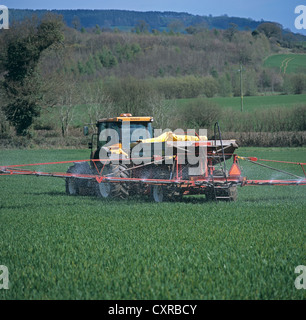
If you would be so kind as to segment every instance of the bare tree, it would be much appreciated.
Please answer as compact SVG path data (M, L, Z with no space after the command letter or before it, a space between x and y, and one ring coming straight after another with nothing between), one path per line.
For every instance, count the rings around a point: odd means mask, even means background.
M175 109L175 100L167 100L161 95L157 93L153 94L149 97L148 105L149 103L149 109L152 110L152 115L154 119L154 127L160 129L164 129L173 125L170 120L170 111Z
M58 113L61 125L61 132L63 137L67 136L68 135L69 127L73 119L74 113L74 108L75 106L78 102L78 96L76 83L70 82L62 89L62 90L59 97L58 103L58 107L59 113Z
M92 128L94 131L94 125L99 118L105 117L114 116L114 105L110 97L104 91L103 85L100 81L96 83L88 83L81 88L80 91L81 98L81 102L86 105L87 109L88 118Z

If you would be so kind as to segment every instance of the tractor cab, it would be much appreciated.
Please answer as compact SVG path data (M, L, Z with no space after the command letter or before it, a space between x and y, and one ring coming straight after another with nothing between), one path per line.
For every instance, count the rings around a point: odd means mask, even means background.
M89 148L92 150L91 154L91 158L98 158L99 150L103 147L112 147L113 150L124 148L130 148L130 145L138 140L152 138L153 136L153 129L152 127L153 117L145 116L135 117L128 113L122 113L119 117L107 118L103 118L97 121L96 125L97 129L97 133L93 134L92 140L89 144ZM96 152L93 152L93 139L95 135L97 137L96 148ZM84 132L85 134L87 131L85 127Z

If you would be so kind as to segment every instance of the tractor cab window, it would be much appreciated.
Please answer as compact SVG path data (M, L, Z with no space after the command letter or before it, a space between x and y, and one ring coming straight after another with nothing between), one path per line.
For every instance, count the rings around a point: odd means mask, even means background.
M114 144L118 144L120 142L121 128L121 123L115 122L101 122L103 123L99 123L98 134L98 146L101 147L108 143Z
M110 142L112 144L122 143L122 137L129 137L131 143L141 139L147 139L152 137L152 126L151 122L100 122L98 132L99 133L98 138L98 146L101 147Z
M132 122L128 124L130 125L125 126L125 123L122 127L122 135L130 135L130 142L132 143L137 141L141 139L147 139L152 137L152 127L151 123L145 122L146 123L138 122Z

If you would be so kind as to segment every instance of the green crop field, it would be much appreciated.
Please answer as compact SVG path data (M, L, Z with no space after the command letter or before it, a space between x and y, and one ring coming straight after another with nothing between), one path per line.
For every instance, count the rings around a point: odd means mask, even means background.
M265 67L269 67L277 69L279 72L284 74L287 73L294 73L305 72L306 68L306 55L304 54L277 54L269 56L265 61L264 64Z
M306 186L239 187L238 202L206 202L205 197L199 196L186 197L180 202L153 203L147 198L135 198L119 201L103 201L97 198L66 196L63 179L31 176L0 176L0 265L6 265L9 271L9 290L0 289L0 299L202 299L289 299L306 300L305 290L297 290L294 285L296 277L295 268L299 265L305 265L305 226ZM89 150L0 150L0 165L87 159ZM244 156L256 156L260 158L306 162L306 148L240 148L238 154ZM281 178L280 173L242 162L243 173L250 178ZM303 175L301 167L279 163L279 168ZM40 166L37 170L55 171L66 170L68 165Z
M289 108L306 103L306 94L299 95L287 95L253 96L249 96L243 97L243 112L252 112L261 109L266 109L278 107ZM216 97L208 99L225 108L232 108L233 110L240 111L241 109L241 97ZM188 104L189 100L190 101L194 99L177 99L176 102L177 107L180 108Z

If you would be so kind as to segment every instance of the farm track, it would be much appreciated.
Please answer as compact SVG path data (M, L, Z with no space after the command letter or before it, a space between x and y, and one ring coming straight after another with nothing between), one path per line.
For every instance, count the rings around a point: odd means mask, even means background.
M296 58L287 58L283 60L280 67L280 72L284 74L285 74L288 66L289 62L295 59Z

